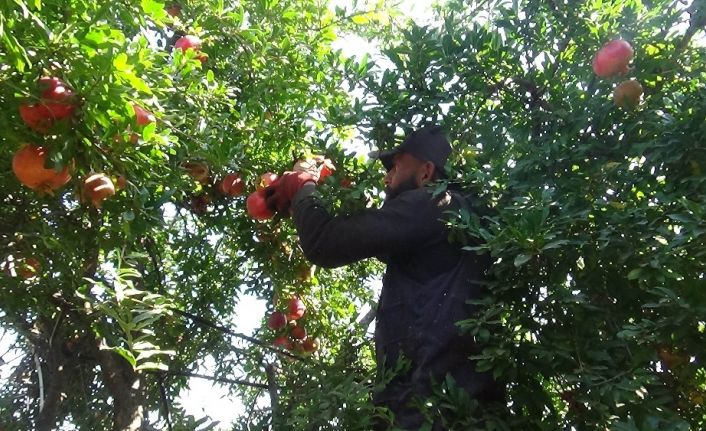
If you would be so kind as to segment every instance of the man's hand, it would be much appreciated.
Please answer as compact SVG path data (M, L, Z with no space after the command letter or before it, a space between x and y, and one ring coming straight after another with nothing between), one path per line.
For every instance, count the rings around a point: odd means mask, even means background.
M309 172L295 172L289 171L282 174L278 179L265 189L266 201L268 208L286 216L289 215L289 208L294 195L302 188L304 184L309 183L316 184L316 179Z
M293 167L292 170L296 172L306 172L312 175L313 179L319 184L323 182L325 178L331 175L336 169L330 159L328 159L321 155L316 155L311 158L297 161Z

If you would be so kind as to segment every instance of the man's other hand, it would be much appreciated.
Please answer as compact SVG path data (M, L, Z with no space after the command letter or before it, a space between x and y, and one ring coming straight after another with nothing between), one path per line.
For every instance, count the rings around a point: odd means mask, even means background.
M265 189L266 202L269 209L288 216L291 202L295 194L302 188L304 184L309 183L316 184L316 180L313 175L307 172L297 172L289 171L282 174L278 179Z

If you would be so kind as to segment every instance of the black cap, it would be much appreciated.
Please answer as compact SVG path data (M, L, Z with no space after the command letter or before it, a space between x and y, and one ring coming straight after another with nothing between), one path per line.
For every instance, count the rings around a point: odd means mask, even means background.
M423 161L429 161L434 164L438 173L441 177L445 177L445 165L451 152L451 146L440 126L425 126L409 134L402 143L395 149L388 151L375 152L371 153L371 157L377 157L388 171L393 167L393 159L396 154L403 152L408 153Z

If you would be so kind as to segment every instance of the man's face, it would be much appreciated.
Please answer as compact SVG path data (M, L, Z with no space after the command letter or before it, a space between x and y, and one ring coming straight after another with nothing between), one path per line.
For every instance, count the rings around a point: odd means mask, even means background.
M424 163L409 154L403 152L395 155L393 159L393 165L384 178L385 190L386 195L385 200L388 201L394 198L403 192L415 189L419 187L417 176L419 168Z

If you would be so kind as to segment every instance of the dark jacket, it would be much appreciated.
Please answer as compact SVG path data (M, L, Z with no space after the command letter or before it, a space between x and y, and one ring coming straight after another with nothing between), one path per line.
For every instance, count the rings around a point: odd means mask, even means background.
M367 209L350 216L331 216L323 207L313 185L306 185L293 199L293 218L305 256L313 263L325 267L337 267L370 257L376 257L387 264L376 319L375 342L378 368L394 366L400 352L412 362L410 371L392 381L375 399L377 403L391 408L400 420L399 426L415 426L418 419L409 419L405 425L403 417L414 415L403 406L414 396L424 397L429 394L430 376L439 381L448 373L475 398L483 398L493 391L489 375L476 373L468 357L476 352L472 337L460 334L455 322L469 317L474 308L465 301L480 297L485 270L489 264L488 258L471 252L464 252L458 244L448 242L449 231L444 221L446 211L470 207L469 202L458 193L448 192L434 198L428 189L422 188L404 192L377 209Z

